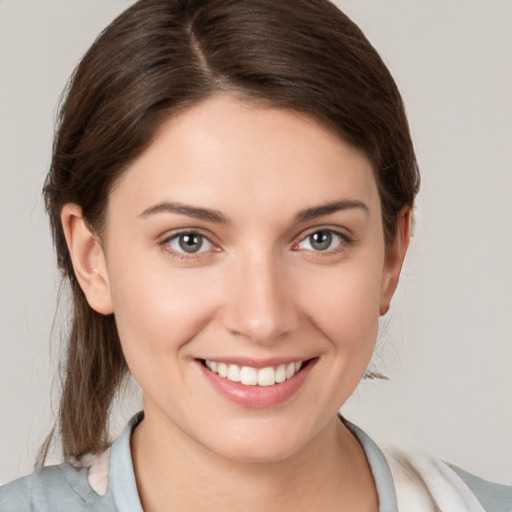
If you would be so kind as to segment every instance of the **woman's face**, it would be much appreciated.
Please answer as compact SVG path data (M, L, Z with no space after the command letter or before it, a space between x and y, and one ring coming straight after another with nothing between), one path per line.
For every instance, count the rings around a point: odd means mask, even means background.
M393 290L392 275L399 271L386 258L378 191L369 161L311 119L289 111L250 106L225 95L211 98L165 123L151 145L131 166L110 195L104 243L109 293L128 367L144 392L145 420L225 457L247 461L279 460L294 453L327 431L338 410L360 381L373 351L380 311L385 309Z

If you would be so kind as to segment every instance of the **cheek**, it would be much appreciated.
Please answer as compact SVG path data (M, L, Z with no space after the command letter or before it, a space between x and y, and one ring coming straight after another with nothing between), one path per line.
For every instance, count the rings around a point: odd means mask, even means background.
M214 314L215 308L215 297L218 297L217 288L210 275L206 278L201 269L172 272L154 267L141 270L135 275L129 275L122 266L118 266L113 276L111 289L117 326L125 355L128 361L132 354L138 358L145 355L156 359L165 353L177 351L200 331Z
M343 350L364 358L371 354L376 339L378 328L380 297L380 271L378 265L368 265L361 268L340 268L338 272L331 272L330 278L321 280L315 279L307 292L309 307L309 314L312 321L339 350Z

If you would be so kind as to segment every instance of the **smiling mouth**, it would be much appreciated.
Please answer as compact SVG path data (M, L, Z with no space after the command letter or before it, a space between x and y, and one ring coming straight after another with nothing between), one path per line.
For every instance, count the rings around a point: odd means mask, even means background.
M249 366L244 366L208 360L202 360L202 364L212 372L228 380L247 386L259 386L264 387L271 386L282 383L290 379L302 369L308 365L311 360L291 362L286 364L281 364L277 366L272 366L261 368L257 368Z

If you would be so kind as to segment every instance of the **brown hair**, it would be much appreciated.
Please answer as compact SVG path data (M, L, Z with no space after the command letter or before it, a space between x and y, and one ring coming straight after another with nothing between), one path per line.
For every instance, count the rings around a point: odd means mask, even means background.
M290 109L312 116L369 157L373 165L381 199L384 231L387 245L394 239L397 216L404 205L412 206L420 182L412 143L400 94L386 66L358 27L327 0L140 0L122 14L102 32L81 61L70 81L65 101L61 107L51 166L44 189L60 269L70 284L73 297L73 320L67 342L63 389L60 406L59 421L64 456L77 456L103 448L108 439L107 420L112 399L127 372L113 316L103 316L90 308L74 275L60 220L62 206L69 202L79 204L92 230L101 236L109 192L130 163L147 148L161 123L174 114L212 95L224 91L246 100L274 107Z

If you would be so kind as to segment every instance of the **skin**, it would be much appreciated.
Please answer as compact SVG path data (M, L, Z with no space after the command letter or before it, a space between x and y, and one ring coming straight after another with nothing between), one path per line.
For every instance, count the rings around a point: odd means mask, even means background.
M226 96L216 96L164 123L150 147L135 160L110 194L106 228L101 241L87 229L78 205L68 204L63 209L62 220L77 276L91 306L102 314L114 313L128 367L143 390L145 418L132 436L132 453L143 510L226 510L226 506L246 510L378 510L374 483L361 446L337 418L337 411L354 390L368 365L375 343L379 315L386 312L395 289L410 236L410 212L405 208L399 217L395 242L385 250L379 196L370 161L310 118L289 111L257 107ZM316 361L299 390L289 399L273 407L250 408L232 402L211 386L198 359L222 361L232 357L259 360L276 357ZM200 252L188 254L179 248L178 230L205 236ZM169 203L211 210L222 216L222 221L169 210ZM327 231L337 233L327 251L315 249L310 234ZM322 213L317 207L340 202L345 207Z

